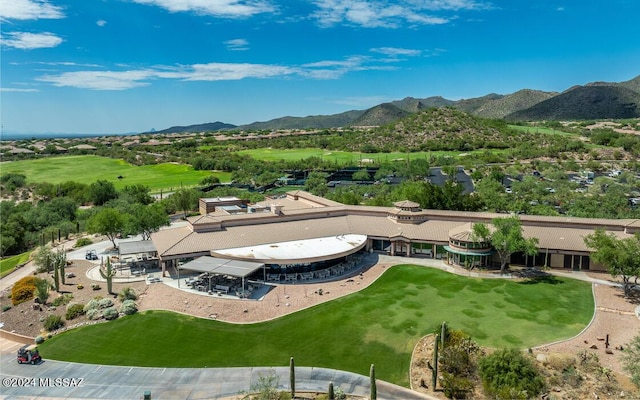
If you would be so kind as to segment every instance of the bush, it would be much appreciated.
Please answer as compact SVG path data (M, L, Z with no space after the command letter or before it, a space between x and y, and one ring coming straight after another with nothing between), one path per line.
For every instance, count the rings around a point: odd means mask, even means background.
M98 307L102 309L105 309L113 306L114 304L113 300L109 298L103 298L99 300L98 301Z
M92 291L93 290L100 290L101 288L102 287L98 284L91 284Z
M43 336L39 335L35 337L35 344L42 344L45 340Z
M85 311L88 320L96 320L102 318L103 315L101 310L97 308L92 308Z
M97 298L93 298L95 299L91 299L84 307L84 312L87 313L91 310L98 309L99 307L99 299Z
M120 309L120 312L126 315L130 315L134 314L138 311L136 303L132 300L125 300L122 305Z
M483 384L484 389L489 397L499 399L532 398L537 396L544 389L544 380L530 358L526 356L520 351L516 349L501 349L479 360L479 371Z
M640 387L640 335L634 337L631 342L624 348L622 360L623 360L623 366L624 370L630 374L633 382L636 386Z
M111 307L109 307L103 310L103 315L105 319L109 320L113 320L117 318L118 318L119 314L115 307L113 306Z
M9 305L3 305L2 308L2 312L9 311L7 310L11 309L11 306Z
M63 321L61 316L57 315L49 315L45 320L43 324L45 329L50 332L54 331L64 326L64 321Z
M122 301L131 300L136 300L137 298L137 294L136 296L135 290L129 287L126 287L122 289L122 291L118 294L118 298Z
M84 288L85 287L81 284L78 284L77 287L78 290L80 290Z
M17 281L13 286L11 292L11 299L14 306L22 303L29 300L33 299L36 288L36 280L40 278L33 276L27 276Z
M458 399L462 399L466 398L467 394L473 391L474 386L473 382L469 379L465 377L460 377L450 373L445 372L442 376L441 384L443 388L444 395L448 398Z
M73 295L69 293L66 293L62 295L57 297L53 300L52 305L57 307L63 305L67 305L73 299Z
M71 320L79 316L84 315L84 305L82 304L73 304L69 306L68 305L65 317L66 320Z
M74 246L75 248L79 248L84 246L92 244L94 242L89 238L81 238L77 240Z

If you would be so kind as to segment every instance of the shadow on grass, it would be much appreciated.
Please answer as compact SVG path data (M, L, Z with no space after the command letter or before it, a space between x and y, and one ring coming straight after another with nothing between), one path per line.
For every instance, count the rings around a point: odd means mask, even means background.
M564 283L564 281L549 273L533 268L529 268L519 271L516 275L525 279L518 284L525 284L529 285L534 284L538 284L542 283L555 285Z

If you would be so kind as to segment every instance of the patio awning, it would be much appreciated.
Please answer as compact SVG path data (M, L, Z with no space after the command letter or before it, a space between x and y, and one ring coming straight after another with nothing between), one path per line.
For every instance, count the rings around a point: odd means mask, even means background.
M460 255L471 256L487 256L491 255L495 253L495 250L491 250L483 252L477 252L465 251L457 249L455 249L449 246L444 246L444 248L447 252L456 254Z
M146 253L156 253L157 250L152 240L144 240L138 241L118 242L118 249L119 255L137 254Z
M201 272L205 272L220 275L228 275L230 276L244 278L260 268L264 267L264 263L249 262L245 261L224 259L207 256L202 256L198 258L179 266L179 269Z

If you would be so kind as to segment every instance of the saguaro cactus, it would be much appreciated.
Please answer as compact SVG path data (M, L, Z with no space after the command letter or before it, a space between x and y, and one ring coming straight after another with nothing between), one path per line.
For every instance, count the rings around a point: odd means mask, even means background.
M104 259L101 259L101 264L99 270L100 274L107 282L107 289L109 294L113 294L112 289L112 279L115 274L116 274L116 270L112 269L110 260L107 256L106 267L106 271L103 271L102 264L102 260Z
M440 335L436 334L434 342L433 359L433 363L432 368L433 366L432 375L432 387L434 391L436 390L438 373L438 342L439 336Z
M334 386L332 381L331 383L330 381L328 391L328 400L335 400Z
M447 328L446 321L443 321L441 328L441 335L440 339L441 343L441 347L443 350L445 346L445 342L447 334Z
M290 380L291 394L291 398L294 399L295 397L295 367L294 358L290 356Z
M371 363L370 372L370 400L376 400L377 398L377 390L375 374L375 365Z

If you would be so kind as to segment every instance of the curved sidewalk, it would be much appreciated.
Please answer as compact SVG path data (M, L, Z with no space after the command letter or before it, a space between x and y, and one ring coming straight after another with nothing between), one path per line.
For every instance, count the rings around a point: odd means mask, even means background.
M261 377L275 376L278 390L289 390L289 367L195 368L154 368L111 366L71 363L45 360L39 365L18 365L12 354L3 354L0 358L2 385L2 398L43 399L141 399L146 391L150 391L152 399L216 399L233 397L247 393L258 383ZM348 372L324 368L296 367L296 392L327 392L329 382L333 382L335 388L339 387L346 393L369 398L369 377ZM379 380L377 380L377 399L432 400L436 398Z

